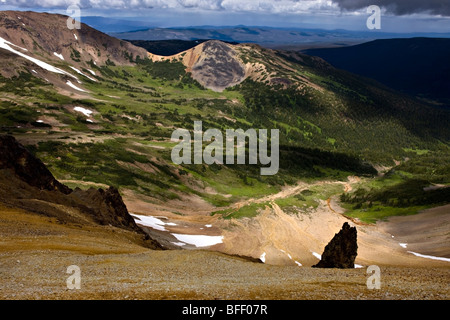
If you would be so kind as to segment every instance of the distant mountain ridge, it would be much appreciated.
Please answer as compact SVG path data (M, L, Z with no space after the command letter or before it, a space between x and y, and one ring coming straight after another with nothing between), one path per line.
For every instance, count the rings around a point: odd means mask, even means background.
M168 56L175 55L182 52L190 49L196 46L210 40L204 39L197 40L157 40L153 41L139 40L129 40L129 42L137 46L145 49L149 52L153 54L164 56ZM230 44L238 44L234 42Z
M338 47L367 42L378 39L421 37L435 37L450 38L450 34L430 33L420 33L406 34L365 31L333 30L298 28L282 28L258 26L240 26L205 26L166 28L156 27L144 29L140 28L129 32L111 32L110 35L120 39L129 40L145 40L149 41L166 40L184 40L189 41L202 39L215 40L244 43L256 43L266 47L292 46L299 45L308 45L311 47L325 45L329 47Z
M147 29L153 27L152 23L144 21L138 21L125 18L117 18L97 16L84 16L79 20L87 25L91 26L91 27L106 33L113 32L128 32Z
M307 54L321 57L336 67L376 80L390 87L417 97L439 101L450 108L450 39L438 38L412 38L410 39L394 39L378 40L354 46L342 48L312 49L303 52Z

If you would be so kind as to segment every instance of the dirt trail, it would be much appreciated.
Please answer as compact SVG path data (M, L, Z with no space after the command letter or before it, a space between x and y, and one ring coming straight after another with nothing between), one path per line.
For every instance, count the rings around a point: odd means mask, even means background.
M259 198L252 198L237 202L229 207L232 208L238 209L245 206L256 203L260 203L269 202L279 199L288 197L296 194L312 186L318 185L324 183L318 183L310 185L304 182L300 182L295 186L290 186L285 188L281 191L275 194L273 194Z
M252 198L238 202L237 202L229 207L237 210L241 207L256 203L272 202L278 199L286 198L297 194L312 187L325 185L328 184L343 184L346 193L352 189L350 182L334 181L320 181L315 183L310 184L303 182L298 182L298 184L294 186L290 186L286 187L281 191L275 194L273 194L259 198Z

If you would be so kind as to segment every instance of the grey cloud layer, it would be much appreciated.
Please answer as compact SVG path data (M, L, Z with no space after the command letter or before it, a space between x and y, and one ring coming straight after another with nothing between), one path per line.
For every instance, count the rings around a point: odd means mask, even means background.
M450 0L333 0L333 2L338 4L340 8L350 11L368 7L370 5L377 5L386 8L388 12L398 15L404 15L408 14L428 12L434 15L450 16Z
M450 16L450 0L331 0L333 1L325 0L6 0L6 3L15 6L28 8L39 7L68 7L69 5L76 4L83 8L112 9L166 8L179 9L188 8L205 10L224 11L229 11L283 13L290 13L325 10L339 10L338 8L349 11L353 11L365 8L374 4L386 8L387 11L396 15L401 15L426 12L436 15Z
M107 0L12 0L6 0L8 4L20 7L27 7L31 8L36 7L52 8L56 7L63 8L75 4L83 8L110 9L132 9L155 8L163 8L182 9L186 8L203 10L224 11L260 12L279 13L293 13L311 10L320 10L326 8L333 8L331 0ZM334 5L335 11L338 7Z

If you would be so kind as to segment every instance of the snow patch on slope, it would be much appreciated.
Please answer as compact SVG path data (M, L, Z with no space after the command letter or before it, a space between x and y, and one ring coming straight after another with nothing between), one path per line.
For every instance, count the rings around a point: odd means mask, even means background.
M65 60L63 56L61 55L63 54L57 54L59 53L55 52L53 54L60 59L64 61Z
M93 78L88 76L82 72L78 69L72 66L70 66L71 69L75 71L81 75L82 75L92 81L96 82L97 80Z
M22 53L12 48L11 46L17 47L23 50L28 50L24 48L22 48L0 37L0 48L2 48L22 57L34 63L40 67L50 72L67 75L77 79L76 77L65 71L40 60L29 56Z
M318 259L321 260L321 255L315 252L312 252L313 256L314 256Z
M74 89L78 91L84 92L88 92L87 91L76 86L70 81L67 81L66 84Z
M265 256L266 258L266 252L263 252L260 257L261 262L265 263L266 260Z
M214 245L221 243L223 243L223 236L218 236L198 235L176 234L171 234L180 241L182 241L189 244L194 245L197 247L206 247Z
M433 256L429 255L425 255L418 253L410 251L407 251L410 253L416 256L429 259L438 260L443 261L450 262L450 258L440 257Z
M166 223L159 219L151 216L138 215L129 213L135 218L135 222L143 226L149 227L156 230L163 231L167 231L164 226Z

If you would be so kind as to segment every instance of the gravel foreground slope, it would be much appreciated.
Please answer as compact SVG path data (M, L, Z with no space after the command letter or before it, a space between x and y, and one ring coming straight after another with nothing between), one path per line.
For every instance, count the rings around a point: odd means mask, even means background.
M269 265L251 262L241 258L210 251L188 250L153 251L142 247L131 232L108 226L84 226L73 224L61 224L51 218L41 216L21 210L0 206L0 299L209 299L266 299L270 300L289 299L449 299L449 287L450 271L446 263L433 262L427 267L411 267L381 266L381 289L368 290L366 283L369 276L365 268L348 270L326 269L314 269L307 267ZM67 288L67 279L72 275L67 273L67 267L77 265L81 271L81 288L72 290Z

